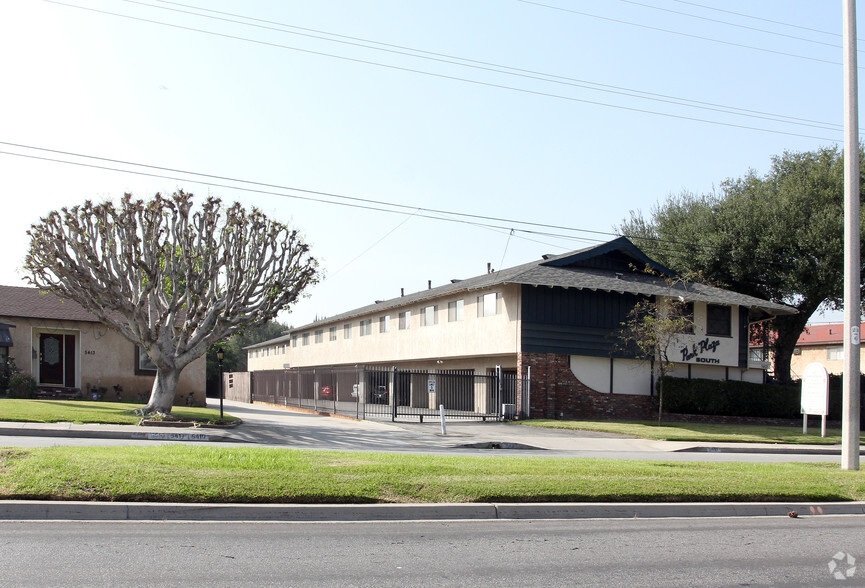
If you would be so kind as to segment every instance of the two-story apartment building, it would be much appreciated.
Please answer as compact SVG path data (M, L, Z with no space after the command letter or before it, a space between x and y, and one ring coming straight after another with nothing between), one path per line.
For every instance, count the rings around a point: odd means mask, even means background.
M653 364L626 357L617 347L616 333L638 299L675 296L693 305L694 332L680 335L671 354L678 359L673 376L763 381L763 365L748 363L748 328L751 323L796 311L786 306L702 284L671 281L672 272L648 258L632 243L623 237L604 244L494 272L381 301L288 331L284 336L247 348L249 371L312 367L357 365L420 370L454 370L483 374L498 366L523 378L531 372L533 416L646 416L650 413L653 390Z

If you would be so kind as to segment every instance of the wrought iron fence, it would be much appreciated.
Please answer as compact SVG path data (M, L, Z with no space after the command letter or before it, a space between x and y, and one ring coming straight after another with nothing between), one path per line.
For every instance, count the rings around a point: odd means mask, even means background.
M480 375L471 370L385 370L366 367L346 368L305 368L254 372L250 374L249 395L250 400L351 416L361 419L420 419L438 417L443 409L446 418L493 419L527 417L529 413L530 378L518 378L516 373L503 372L500 368Z

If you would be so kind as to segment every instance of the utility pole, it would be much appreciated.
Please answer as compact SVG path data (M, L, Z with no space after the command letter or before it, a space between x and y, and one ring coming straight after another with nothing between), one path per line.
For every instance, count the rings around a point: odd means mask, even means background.
M859 147L856 9L855 0L842 0L844 9L843 19L845 136L844 159L845 223L844 235L845 243L844 266L844 354L842 444L841 468L848 470L859 470L860 436L860 327L861 323L860 296L860 212Z

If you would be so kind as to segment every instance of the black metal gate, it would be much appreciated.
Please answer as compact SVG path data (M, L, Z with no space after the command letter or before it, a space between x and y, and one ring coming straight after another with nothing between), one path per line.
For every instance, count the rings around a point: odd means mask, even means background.
M251 400L291 406L363 419L412 419L437 418L443 413L446 418L477 419L481 420L523 417L528 417L530 378L517 378L516 373L496 369L484 374L477 374L472 370L386 370L364 367L344 368L303 368L252 372L250 378Z

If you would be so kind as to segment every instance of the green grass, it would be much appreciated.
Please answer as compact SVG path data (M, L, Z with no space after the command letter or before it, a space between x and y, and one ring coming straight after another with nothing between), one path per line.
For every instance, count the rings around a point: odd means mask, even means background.
M138 404L111 402L48 400L0 399L0 421L32 422L43 423L71 422L81 424L86 423L109 424L138 424L142 417L134 414L133 410L142 406ZM204 421L218 419L218 411L211 409L195 407L178 407L172 408L172 415L180 418ZM226 416L226 420L239 420L234 417Z
M597 431L615 433L650 439L676 441L735 442L758 443L815 444L841 444L841 429L827 429L827 437L822 438L820 428L809 424L809 435L803 435L801 425L797 427L727 424L687 423L664 422L659 426L656 421L595 421L535 419L516 422L521 425L548 428Z
M865 471L845 471L835 464L796 463L656 462L593 459L443 456L358 453L259 448L234 448L169 445L149 447L61 447L0 450L0 499L29 499L192 502L372 503L606 501L840 501L865 499Z

